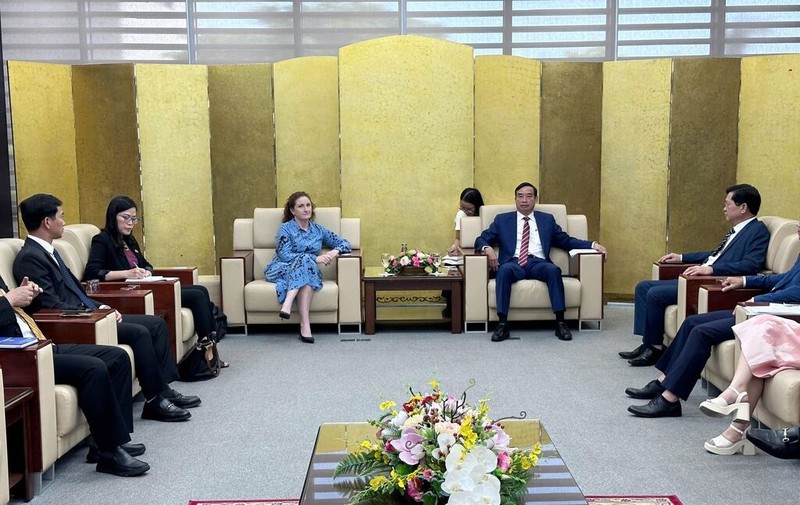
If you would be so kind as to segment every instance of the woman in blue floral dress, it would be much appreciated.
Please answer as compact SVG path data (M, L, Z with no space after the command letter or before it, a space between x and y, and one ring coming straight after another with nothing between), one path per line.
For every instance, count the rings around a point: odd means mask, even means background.
M264 272L267 281L275 283L279 303L282 303L279 316L284 319L289 319L295 298L300 318L300 340L306 343L313 343L314 339L311 333L309 314L311 302L314 292L322 289L322 274L317 264L328 265L341 253L348 253L352 250L349 242L313 221L315 207L310 198L305 192L295 192L288 198L284 208L283 223L280 227L276 236L276 255ZM324 254L320 254L323 245L331 250Z

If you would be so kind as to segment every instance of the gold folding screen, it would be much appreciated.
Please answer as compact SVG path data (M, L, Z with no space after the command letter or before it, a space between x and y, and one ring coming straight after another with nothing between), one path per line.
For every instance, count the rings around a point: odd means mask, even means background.
M137 64L136 69L143 205L147 254L151 264L164 266L196 265L203 273L214 272L215 264L212 201L207 70L206 66Z
M343 215L361 217L362 246L367 264L377 265L381 251L397 253L403 241L411 248L442 252L452 241L453 217L457 211L459 191L472 184L473 148L473 58L472 47L423 37L399 36L367 41L342 48L339 55L342 201Z
M242 217L251 217L255 207L272 207L276 205L275 187L276 183L274 148L272 64L250 64L245 65L212 65L208 67L208 82L211 170L213 190L213 225L217 258L232 253L233 220Z
M514 198L514 188L521 182L526 181L539 186L540 95L541 65L539 61L519 57L499 56L479 56L475 58L475 186L481 191L486 203L512 203Z
M76 222L80 220L78 173L75 145L76 138L72 94L72 68L68 65L62 65L8 61L9 92L12 114L17 200L20 201L36 193L51 193L62 199L67 221ZM20 233L24 234L24 225L19 218Z
M797 202L800 190L800 111L800 54L742 58L741 102L739 116L739 136L738 179L745 182L751 182L759 188L762 196L762 215L777 215L793 219L800 219L800 207Z
M296 191L308 192L317 206L341 206L340 175L339 126L338 79L338 60L334 57L304 57L279 62L274 65L277 187L277 205L282 206L289 195Z
M726 227L720 210L725 186L738 182L754 183L765 197L761 214L796 217L797 170L800 160L799 55L765 56L736 59L685 58L604 63L541 62L512 56L474 56L470 47L436 39L408 36L372 40L343 48L339 57L300 58L272 64L207 66L126 64L77 66L8 62L18 200L37 192L54 193L64 201L69 221L102 224L106 204L113 195L126 194L141 202L147 255L158 265L196 264L203 273L214 273L216 257L230 253L232 219L250 215L255 206L280 206L291 191L309 190L318 205L342 205L344 216L361 217L365 264L376 265L380 251L396 252L400 243L440 252L451 241L458 194L466 186L478 186L488 203L513 202L513 186L525 179L540 186L543 202L565 202L570 212L589 216L589 234L610 248L605 279L608 298L631 298L634 283L650 276L650 263L669 250L680 252L714 247Z

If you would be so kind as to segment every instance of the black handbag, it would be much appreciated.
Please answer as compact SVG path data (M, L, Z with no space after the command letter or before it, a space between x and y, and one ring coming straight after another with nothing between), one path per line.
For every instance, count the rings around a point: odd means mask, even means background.
M178 365L180 380L188 382L209 380L215 378L219 375L222 365L218 352L215 341L207 337L199 337L192 350L182 359Z

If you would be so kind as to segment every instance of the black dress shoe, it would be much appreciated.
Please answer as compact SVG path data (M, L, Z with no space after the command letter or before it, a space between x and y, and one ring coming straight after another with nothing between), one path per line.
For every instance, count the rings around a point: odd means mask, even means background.
M636 358L640 356L644 350L648 348L647 344L642 344L638 346L638 347L631 351L622 351L618 353L621 358L626 359L632 359Z
M560 321L556 323L555 335L560 339L564 341L568 341L572 340L572 334L566 323L564 321Z
M637 399L647 399L649 400L661 395L661 393L666 390L659 380L652 380L641 389L633 388L626 388L625 393L630 397Z
M198 407L201 403L201 399L196 396L185 396L171 388L169 388L161 392L162 396L177 406L184 409Z
M660 358L664 351L663 349L658 349L648 346L639 356L635 358L628 361L631 366L641 367L642 366L651 366L656 364Z
M491 338L491 341L496 342L507 340L510 336L510 331L507 323L501 322L497 326Z
M682 414L680 401L674 402L670 402L661 395L658 395L645 405L639 406L629 406L627 410L634 415L638 417L650 418L673 417L681 417Z
M120 446L125 452L134 457L139 456L145 453L146 449L144 444L127 443ZM99 463L101 450L93 443L91 443L85 460L89 463Z
M99 460L96 467L97 472L107 473L119 476L126 477L138 476L147 472L150 468L148 464L129 455L122 447L118 447L112 451L103 451L99 452Z
M776 430L760 429L751 429L747 431L747 438L757 447L768 454L775 457L783 459L800 459L800 427L791 427Z
M185 421L191 418L191 413L184 409L175 405L171 401L160 396L151 401L145 402L142 414L142 419L155 420L165 422L174 422Z

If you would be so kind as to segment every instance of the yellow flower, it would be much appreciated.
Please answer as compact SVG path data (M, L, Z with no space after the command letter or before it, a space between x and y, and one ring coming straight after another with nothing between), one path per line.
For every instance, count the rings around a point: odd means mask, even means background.
M531 468L531 464L529 459L527 458L525 458L520 461L520 466L521 466L523 470L528 470Z
M386 477L381 475L382 476L377 476L373 478L369 481L369 484L372 489L372 490L377 491L380 487L383 484L389 480Z
M532 450L533 454L537 455L541 454L542 451L540 442L537 442Z
M372 448L372 444L370 441L366 440L365 440L361 442L360 447L366 450L370 450Z
M429 383L429 384L432 388L437 389L439 388L439 382L434 380L431 380Z
M379 406L380 410L387 410L397 405L394 401L388 400L390 401L385 401L380 404Z

